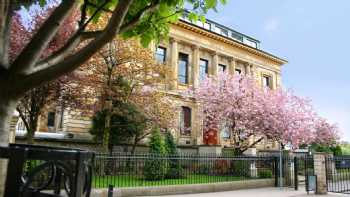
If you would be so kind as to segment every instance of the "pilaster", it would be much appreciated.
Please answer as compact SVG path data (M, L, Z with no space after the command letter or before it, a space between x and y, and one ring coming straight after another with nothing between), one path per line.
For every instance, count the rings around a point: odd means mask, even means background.
M218 60L219 62L218 57L218 55L215 51L213 54L213 59L211 67L212 67L212 75L217 76L218 72Z
M192 61L193 70L192 71L192 76L193 86L194 88L198 88L199 84L199 57L200 59L199 54L199 46L195 45L193 45L192 48L193 52Z
M235 73L235 71L237 62L235 58L231 57L230 60L229 69L228 67L229 71L228 69L230 75L236 74Z
M172 78L171 89L175 89L177 88L178 68L178 41L174 38L170 38L171 47L171 51L170 64L172 68Z

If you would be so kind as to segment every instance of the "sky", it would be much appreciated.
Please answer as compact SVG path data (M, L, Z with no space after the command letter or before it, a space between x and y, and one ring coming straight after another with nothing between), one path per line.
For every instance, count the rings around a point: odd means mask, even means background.
M290 62L282 67L282 82L284 87L293 90L297 95L310 98L317 112L322 116L326 118L333 123L337 123L342 133L342 139L350 142L350 64L350 51L348 47L350 46L350 0L335 0L333 1L325 0L229 0L225 6L218 6L218 13L212 12L208 13L207 18L232 28L240 32L253 37L261 41L261 49L286 59Z

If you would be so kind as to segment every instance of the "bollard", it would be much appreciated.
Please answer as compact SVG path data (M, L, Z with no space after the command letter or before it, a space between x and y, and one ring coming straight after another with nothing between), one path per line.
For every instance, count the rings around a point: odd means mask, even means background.
M113 197L113 185L109 185L108 190L108 197Z

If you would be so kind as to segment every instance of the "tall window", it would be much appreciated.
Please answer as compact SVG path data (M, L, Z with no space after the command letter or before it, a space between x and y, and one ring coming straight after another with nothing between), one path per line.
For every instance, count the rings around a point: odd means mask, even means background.
M224 139L228 139L231 138L230 125L226 122L225 122L221 124L221 134Z
M221 64L217 65L219 66L219 72L220 72L224 73L226 71L226 67L228 66Z
M191 134L191 109L188 107L183 106L181 107L180 124L180 134L183 135L190 136Z
M199 79L201 80L205 79L205 78L208 74L208 60L202 59L200 59L199 68Z
M158 47L156 50L156 55L155 53L156 60L160 63L165 63L166 57L166 48L162 47Z
M187 84L188 82L188 56L187 54L179 53L178 71L178 81L183 84Z
M48 112L47 122L47 126L50 127L54 127L55 125L55 112Z
M237 75L241 74L242 70L241 72L241 69L235 69L235 74L239 74Z
M265 87L272 88L272 80L271 76L265 75L263 75L262 79L262 83L263 87Z

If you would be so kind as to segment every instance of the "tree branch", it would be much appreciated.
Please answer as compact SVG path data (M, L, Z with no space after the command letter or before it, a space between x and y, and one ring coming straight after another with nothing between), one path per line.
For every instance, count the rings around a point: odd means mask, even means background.
M96 38L101 32L102 31L88 32L82 32L84 31L86 27L91 21L103 8L108 2L108 0L105 0L103 4L101 4L89 18L85 23L86 12L86 4L89 4L89 2L85 0L84 2L81 19L79 22L79 28L76 32L62 48L55 52L51 55L38 63L33 69L28 72L28 74L42 70L63 60L69 53L73 51L76 46L80 43L80 41L87 39Z
M242 153L250 148L254 146L260 142L265 138L263 137L260 138L256 141L250 145L248 146L243 149L241 149L241 151Z
M18 107L16 107L16 111L18 112L20 117L24 124L28 132L30 129L30 127L25 115L24 114L22 110Z
M0 70L3 69L8 69L8 65L9 61L8 55L10 29L11 13L11 1L9 0L1 0L0 3L0 51Z
M141 18L146 14L150 12L152 12L157 9L158 9L160 3L159 0L155 0L157 1L153 2L149 5L140 10L133 18L133 19L121 26L123 27L120 28L120 32L124 32L129 30L136 26L140 21Z
M39 29L37 33L33 37L31 40L15 60L10 67L10 72L16 74L14 73L19 73L23 74L26 71L31 69L35 64L41 55L43 50L45 50L47 46L54 36L62 24L64 20L71 12L76 4L77 1L63 0L61 4L57 7L49 17Z
M113 13L113 14L104 30L97 37L84 47L78 51L74 54L51 66L28 75L23 78L18 85L21 91L26 91L33 87L37 86L44 82L52 80L64 74L71 72L90 58L97 51L102 48L105 44L109 42L120 32L120 28L129 9L133 1L134 0L124 0L119 2Z
M28 74L31 74L47 68L61 61L69 55L78 45L81 41L89 39L95 38L103 32L101 31L91 31L87 32L82 32L79 34L78 32L72 37L70 39L64 46L54 53L48 57L40 61L35 65L33 69L28 72Z

